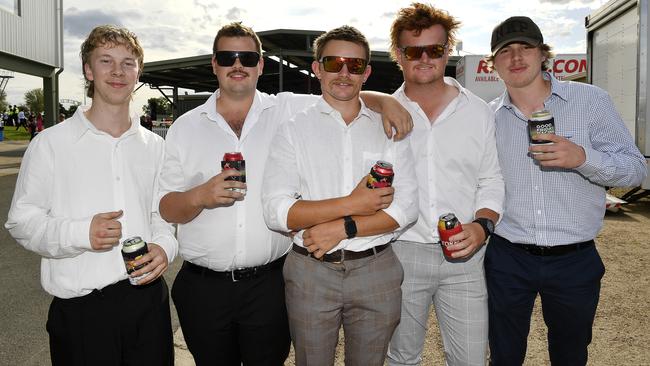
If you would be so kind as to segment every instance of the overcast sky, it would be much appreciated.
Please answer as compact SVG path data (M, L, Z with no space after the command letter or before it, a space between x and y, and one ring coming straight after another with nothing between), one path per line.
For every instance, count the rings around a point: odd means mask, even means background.
M93 27L100 24L115 24L127 27L136 33L145 51L145 62L209 54L215 34L221 26L232 21L240 21L258 31L277 29L327 30L345 24L353 25L362 31L370 41L372 50L388 50L390 25L398 8L411 4L412 0L329 0L325 2L277 0L182 0L64 0L64 56L65 70L60 76L60 97L84 102L79 49L82 41ZM488 53L491 31L497 23L513 15L528 15L540 26L546 41L559 53L586 53L584 18L594 10L604 4L607 0L543 0L491 1L442 0L433 3L461 20L463 24L459 36L464 46L462 53L483 54ZM42 86L41 79L15 73L5 90L10 104L22 104L25 91ZM136 94L133 105L138 112L149 97L160 96L159 92L144 86Z

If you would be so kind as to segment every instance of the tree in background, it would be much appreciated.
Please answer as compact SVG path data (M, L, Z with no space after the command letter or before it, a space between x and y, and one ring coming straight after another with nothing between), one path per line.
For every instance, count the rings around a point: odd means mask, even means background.
M153 119L157 119L158 115L164 115L171 116L172 112L171 104L166 98L162 97L148 99L148 104L142 106L142 111Z
M25 101L25 104L29 110L36 113L44 111L44 98L43 91L40 87L36 89L33 89L25 93L24 97Z
M7 103L6 98L7 96L5 91L1 90L0 93L0 113L7 111L8 107L9 109L9 104Z

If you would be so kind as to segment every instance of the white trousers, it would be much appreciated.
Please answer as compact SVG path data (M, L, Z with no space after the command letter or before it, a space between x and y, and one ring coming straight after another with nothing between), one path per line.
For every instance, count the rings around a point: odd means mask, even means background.
M446 362L448 366L471 365L485 365L488 341L488 323L487 294L483 264L485 245L467 260L451 262L446 259L439 244L398 241L393 244L393 249L402 264L404 271L404 281L402 285L402 300L401 321L392 338L387 356L389 365L420 365L430 308L433 302L444 347Z

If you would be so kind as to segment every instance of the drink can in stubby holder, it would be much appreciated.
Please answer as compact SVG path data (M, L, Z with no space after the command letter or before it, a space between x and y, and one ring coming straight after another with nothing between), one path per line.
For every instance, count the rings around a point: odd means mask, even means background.
M144 267L147 263L136 266L132 263L139 259L147 253L148 253L148 248L146 243L138 235L125 240L122 245L122 256L126 267L127 275ZM136 277L129 277L129 280L132 285L137 285L138 281L148 275L150 272Z
M240 174L239 176L232 176L225 179L226 180L231 180L246 183L245 161L241 152L228 152L225 153L221 162L222 171L225 170L233 169L237 170ZM246 189L231 188L231 190L242 193L246 193Z
M389 187L392 186L394 175L393 167L391 163L384 161L379 160L371 169L370 176L367 181L367 187L372 189L377 188Z
M554 118L550 111L546 110L541 110L532 113L531 118L528 122L529 142L531 146L554 144L550 141L537 139L537 135L542 134L555 134ZM531 152L531 154L542 154L539 152Z
M438 231L441 244L444 255L449 258L452 258L451 254L452 252L447 247L456 242L450 242L449 238L454 235L463 231L462 226L460 222L454 213L447 213L439 216L438 227Z

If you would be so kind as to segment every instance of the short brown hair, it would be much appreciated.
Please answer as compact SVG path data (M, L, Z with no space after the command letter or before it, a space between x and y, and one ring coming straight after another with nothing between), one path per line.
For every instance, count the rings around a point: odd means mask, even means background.
M255 32L251 28L244 25L240 22L233 22L224 26L220 29L215 37L213 44L213 56L218 50L218 41L223 37L250 37L254 42L256 46L257 52L262 56L262 49L261 42L259 38Z
M89 64L91 54L96 48L108 45L112 47L119 46L124 46L136 56L139 68L139 75L142 73L144 52L135 34L127 29L122 27L118 27L114 25L102 25L94 28L82 44L80 54L82 61L82 70L84 70L85 65ZM88 80L84 71L85 86L87 91L86 95L92 99L94 95L94 81Z
M331 30L321 35L314 40L313 47L314 57L317 62L322 56L323 50L328 42L334 40L340 40L354 43L364 48L366 56L366 60L369 61L371 52L370 51L369 44L366 38L359 30L351 26L345 25Z
M446 44L448 45L448 52L450 52L456 43L456 33L462 23L445 11L431 6L433 5L414 2L410 7L400 9L391 27L390 35L391 39L390 51L392 60L397 61L397 51L401 46L399 43L400 34L404 31L415 31L415 34L419 36L423 30L439 24L444 28L447 36Z
M543 43L536 47L538 47L542 53L545 58L545 62L542 62L541 69L543 71L551 71L550 59L554 58L555 56L554 52L552 52L552 47L547 44ZM489 70L494 71L494 64L495 54L490 53L489 55L484 58L487 64Z

